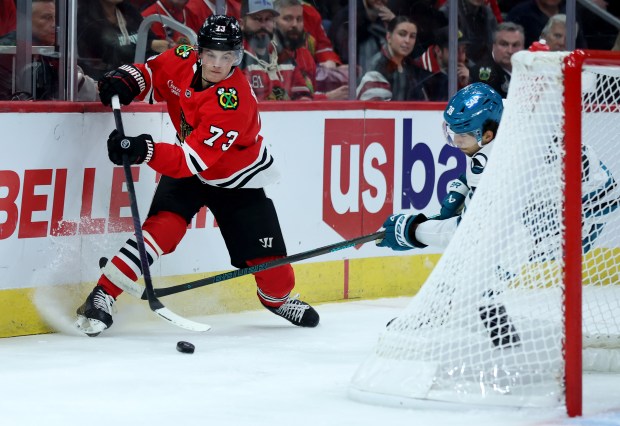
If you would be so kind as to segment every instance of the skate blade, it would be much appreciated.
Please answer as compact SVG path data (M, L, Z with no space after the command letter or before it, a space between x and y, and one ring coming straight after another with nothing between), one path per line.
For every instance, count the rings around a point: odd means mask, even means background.
M79 314L78 317L74 324L77 329L81 332L85 334L90 337L95 337L99 335L103 331L107 328L104 323L98 320L94 319L89 319Z

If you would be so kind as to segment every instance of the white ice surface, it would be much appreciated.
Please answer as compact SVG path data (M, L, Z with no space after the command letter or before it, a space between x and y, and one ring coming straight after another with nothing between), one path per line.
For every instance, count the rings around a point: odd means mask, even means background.
M620 376L586 376L584 418L568 419L561 408L544 410L518 409L407 409L368 405L350 400L347 396L348 383L358 365L372 349L381 328L407 304L407 298L386 299L318 305L322 323L315 329L296 328L265 310L194 318L212 324L213 330L202 334L187 332L165 323L145 308L131 306L115 315L115 326L95 339L71 334L69 312L73 307L64 306L48 294L46 316L56 315L55 325L61 333L0 339L0 424L6 426L63 426L182 425L323 426L327 425L382 426L400 425L415 426L461 426L620 425ZM178 340L191 341L197 348L193 355L178 353L175 348Z

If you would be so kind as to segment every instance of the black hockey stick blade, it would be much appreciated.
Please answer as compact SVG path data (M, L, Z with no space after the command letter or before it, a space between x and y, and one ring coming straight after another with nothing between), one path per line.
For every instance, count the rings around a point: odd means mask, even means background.
M128 193L130 198L130 204L135 233L145 285L145 293L151 310L159 316L170 323L182 328L194 331L208 331L211 327L210 325L199 323L180 316L171 311L162 304L155 294L151 278L150 271L138 208L137 201L131 169L127 156L123 155L123 167L125 175ZM117 131L123 137L125 136L120 107L120 102L118 96L112 96L112 107Z

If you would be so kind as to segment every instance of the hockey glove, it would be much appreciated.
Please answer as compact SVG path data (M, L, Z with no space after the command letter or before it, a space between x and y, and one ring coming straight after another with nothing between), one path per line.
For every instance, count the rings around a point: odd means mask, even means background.
M151 158L153 154L154 144L150 135L144 134L134 137L122 137L115 129L110 135L108 141L108 154L110 161L117 165L123 165L123 155L126 155L130 164L140 164L144 162L148 162Z
M460 175L459 178L449 182L448 187L448 193L443 200L441 204L441 208L439 218L441 220L450 218L461 214L466 197L470 189L467 185L466 179L464 175Z
M380 247L387 247L397 251L408 250L417 247L422 248L427 246L415 240L415 229L417 225L427 220L426 216L422 214L416 215L397 214L391 216L384 222L385 234L384 238L375 244Z
M129 105L133 100L137 96L145 89L146 85L144 77L141 71L132 65L124 65L105 74L98 82L99 95L102 103L107 106L111 106L111 100L114 95L118 95L120 102L124 105Z

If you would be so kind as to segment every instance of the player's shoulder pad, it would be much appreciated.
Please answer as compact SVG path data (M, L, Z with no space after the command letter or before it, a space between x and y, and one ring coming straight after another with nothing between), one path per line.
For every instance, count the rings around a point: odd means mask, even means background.
M471 158L470 170L474 174L482 174L488 162L488 157L486 154L479 151L478 153L474 154Z
M176 56L177 56L183 59L187 59L191 56L191 52L195 50L193 46L183 44L176 47L174 51Z

